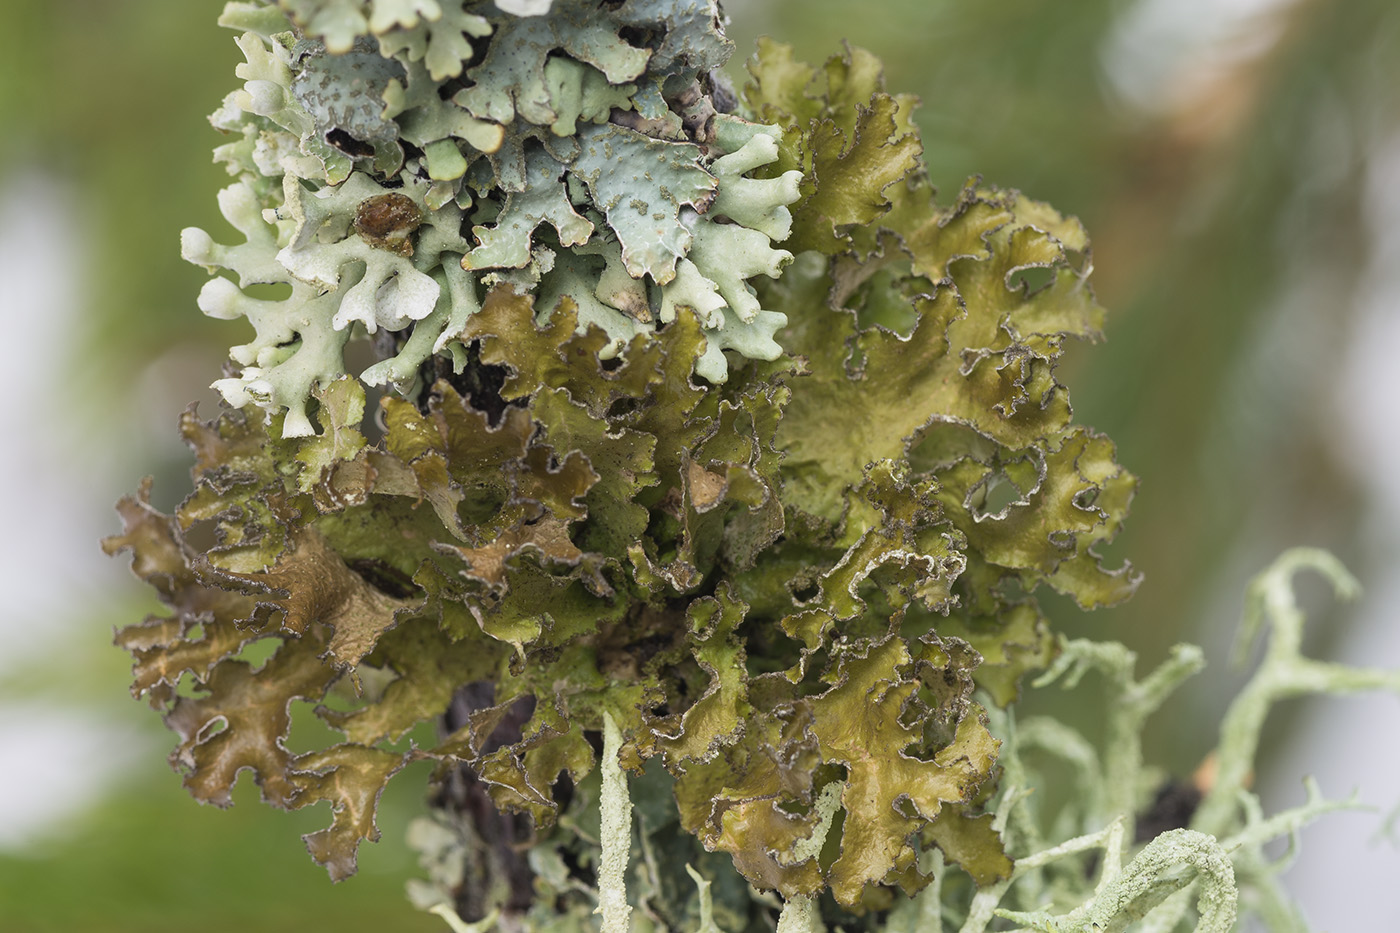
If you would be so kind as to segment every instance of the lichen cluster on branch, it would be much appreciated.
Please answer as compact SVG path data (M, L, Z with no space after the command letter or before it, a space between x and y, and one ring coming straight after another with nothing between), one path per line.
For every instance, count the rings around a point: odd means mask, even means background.
M111 539L170 609L117 635L136 658L136 683L180 738L173 760L197 798L225 806L240 771L251 770L267 801L290 809L329 802L334 822L306 842L335 878L351 873L385 783L412 761L437 762L438 842L450 898L548 929L565 929L597 905L599 755L629 772L647 884L632 890L633 924L677 927L698 910L731 932L765 925L770 891L856 926L933 881L932 854L988 885L1012 870L989 812L998 749L985 706L1005 706L1057 650L1035 595L1043 586L1092 608L1126 599L1138 582L1131 568L1106 569L1095 550L1118 533L1135 487L1107 439L1076 423L1054 371L1066 339L1099 339L1103 315L1087 284L1088 243L1080 224L1016 193L972 183L947 207L934 202L908 98L886 94L877 61L857 49L812 68L775 43L763 43L738 96L714 72L730 53L712 0L491 2L284 0L228 4L222 22L241 30L243 85L214 117L235 138L217 152L236 177L219 202L245 241L229 247L187 230L185 255L217 271L199 301L213 316L248 319L257 337L230 352L239 369L218 384L233 410L207 424L189 412L181 428L195 455L194 492L169 516L153 509L145 490L120 505L126 529ZM529 903L515 904L498 864L451 797L465 773L525 826ZM304 702L345 738L309 752L289 748L290 706ZM364 334L377 358L357 379L346 371L346 343ZM366 383L396 388L379 402L376 430L366 426ZM690 865L714 886L677 890Z

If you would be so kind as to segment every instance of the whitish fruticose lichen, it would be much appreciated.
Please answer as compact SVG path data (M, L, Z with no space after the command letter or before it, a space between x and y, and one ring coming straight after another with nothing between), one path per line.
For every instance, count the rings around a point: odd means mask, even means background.
M601 6L593 0L491 2L271 0L228 3L220 22L240 31L242 89L231 93L211 120L235 138L216 153L236 181L220 195L220 208L244 241L224 246L196 227L183 232L184 258L230 275L209 280L198 304L211 317L248 320L256 336L229 353L240 372L215 384L231 405L287 412L282 431L289 437L315 433L306 409L313 393L346 373L345 344L357 336L371 337L382 358L357 375L367 383L411 391L439 365L461 370L467 357L459 335L487 289L500 282L533 294L542 321L566 300L576 306L578 327L599 326L610 340L600 354L608 359L634 336L670 324L682 307L699 316L707 340L695 372L713 383L727 379L726 350L768 361L782 352L773 337L787 317L762 307L748 281L756 275L776 277L792 255L774 245L788 237L800 171L756 179L751 173L778 160L779 130L730 115L733 97L716 71L732 53L715 1L637 0ZM654 49L637 38L660 33L665 39ZM275 298L249 286L281 286Z

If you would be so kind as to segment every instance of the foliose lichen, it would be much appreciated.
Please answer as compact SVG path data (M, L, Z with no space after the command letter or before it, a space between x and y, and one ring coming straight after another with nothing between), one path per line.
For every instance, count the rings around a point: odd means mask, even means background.
M706 335L696 373L714 384L729 377L725 350L766 361L782 353L773 336L787 319L760 306L749 279L777 275L793 255L775 246L789 235L789 205L799 197L799 172L758 179L752 173L777 160L776 129L722 111L731 96L717 70L732 54L714 1L637 0L603 5L587 0L551 3L266 1L228 3L220 23L240 30L242 85L212 118L216 127L239 138L217 152L235 181L220 197L221 209L245 242L224 246L193 227L183 234L183 256L225 276L211 279L199 301L204 312L223 319L247 318L258 336L230 354L240 372L215 384L231 405L289 413L282 426L288 437L315 433L307 411L313 392L347 373L343 346L355 336L373 337L385 358L358 375L369 385L392 384L408 396L430 381L435 356L461 371L465 360L460 331L487 289L500 283L537 296L535 314L544 322L567 297L577 306L579 327L598 326L610 338L599 354L610 359L634 336L664 327L684 308L699 315ZM371 202L392 197L417 218L389 243L357 222ZM289 286L286 298L252 297L248 286Z
M290 809L329 802L333 823L306 843L336 879L351 873L385 783L412 761L436 761L433 828L422 830L440 887L424 906L546 930L581 928L616 869L620 770L625 770L646 881L608 911L640 928L683 927L695 916L728 931L768 928L778 896L793 906L784 924L830 915L855 930L938 878L931 856L959 864L973 885L998 884L1013 868L988 806L1001 745L988 716L1058 652L1036 595L1045 586L1090 607L1122 601L1137 585L1132 567L1106 568L1095 550L1117 534L1136 486L1106 438L1076 423L1054 371L1066 339L1099 339L1103 315L1086 282L1088 241L1078 223L1016 193L974 183L942 207L923 172L910 99L886 94L877 62L856 49L814 69L765 42L737 96L715 71L731 53L713 0L501 2L288 0L228 4L222 22L241 30L243 85L213 117L234 139L216 152L236 178L219 202L244 241L228 246L186 230L184 255L217 271L199 298L206 313L254 325L219 387L232 409L207 424L190 411L180 426L195 455L194 492L169 516L150 507L147 488L119 505L125 527L106 547L126 551L171 610L117 634L136 659L134 690L162 710L180 742L172 759L197 798L226 806L239 772L250 769L268 802ZM304 701L345 739L301 754L287 746L290 704ZM346 343L364 337L375 360L359 374L346 372ZM366 386L389 386L368 424Z

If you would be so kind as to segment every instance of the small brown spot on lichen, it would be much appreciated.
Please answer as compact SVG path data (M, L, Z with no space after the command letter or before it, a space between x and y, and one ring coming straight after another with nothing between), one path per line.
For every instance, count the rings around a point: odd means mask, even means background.
M357 233L373 246L391 251L410 258L414 250L411 235L422 224L422 211L412 199L398 192L390 192L365 199L357 207L354 223Z

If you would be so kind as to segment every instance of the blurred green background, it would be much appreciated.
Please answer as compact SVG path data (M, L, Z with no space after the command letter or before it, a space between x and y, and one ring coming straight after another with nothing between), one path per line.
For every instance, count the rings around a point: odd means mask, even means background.
M1394 384L1374 347L1400 313L1395 274L1400 208L1400 5L1391 0L997 0L731 0L736 75L760 33L790 42L811 62L839 52L843 38L884 58L891 90L918 93L929 171L948 201L974 172L1080 216L1094 238L1095 289L1111 311L1107 344L1073 350L1063 373L1080 419L1116 439L1121 461L1144 480L1127 530L1111 550L1147 574L1129 605L1088 616L1054 605L1062 629L1126 641L1152 664L1178 639L1206 645L1212 673L1152 728L1152 757L1184 775L1211 743L1216 715L1241 676L1223 668L1244 581L1287 545L1325 545L1381 590L1397 558ZM233 35L213 26L221 0L6 0L0 19L0 312L14 341L6 373L17 384L4 477L11 495L5 590L22 594L0 609L0 799L0 931L437 930L441 924L406 907L401 886L414 869L401 837L423 787L412 775L397 780L380 811L384 842L363 848L361 875L333 889L295 837L325 823L325 813L282 814L260 806L246 780L231 814L196 806L162 760L171 743L156 716L125 696L127 663L105 633L154 609L121 564L100 558L95 540L118 527L109 504L149 472L163 508L183 496L187 461L173 434L175 417L192 398L213 410L209 384L242 326L202 318L193 301L206 274L178 258L178 230L193 224L226 235L213 195L226 181L208 154L219 139L204 117L236 83ZM1361 612L1331 611L1320 589L1307 594L1329 623L1313 628L1316 654L1342 652L1367 617L1387 618L1379 603ZM1289 707L1270 722L1275 739L1259 768L1265 790L1303 716ZM1382 807L1400 799L1400 779L1362 789ZM1062 699L1032 695L1029 702L1079 717ZM1394 848L1365 857L1398 873ZM1397 734L1393 704L1373 728Z

